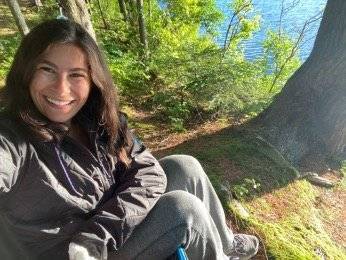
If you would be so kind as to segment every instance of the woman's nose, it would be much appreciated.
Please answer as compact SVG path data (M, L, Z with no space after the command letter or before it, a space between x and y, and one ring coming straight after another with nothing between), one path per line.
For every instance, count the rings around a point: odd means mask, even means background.
M58 75L54 88L57 93L57 94L61 95L66 94L70 92L70 83L68 79L67 75L62 74Z

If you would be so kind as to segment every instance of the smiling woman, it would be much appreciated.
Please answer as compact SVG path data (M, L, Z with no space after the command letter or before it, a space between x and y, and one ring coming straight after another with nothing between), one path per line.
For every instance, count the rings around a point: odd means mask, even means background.
M128 129L125 115L118 110L116 89L100 50L89 34L78 23L62 20L51 20L38 25L23 39L6 80L4 91L5 110L0 114L0 259L88 260L95 259L168 259L183 245L190 259L247 259L257 253L258 239L252 235L235 234L227 227L222 206L207 176L198 161L189 155L169 156L157 161L140 141L136 139Z
M70 124L71 119L76 115L86 102L88 98L91 86L91 82L86 55L83 50L71 44L57 44L48 48L43 54L37 66L32 80L30 84L30 94L33 101L38 110L51 121Z

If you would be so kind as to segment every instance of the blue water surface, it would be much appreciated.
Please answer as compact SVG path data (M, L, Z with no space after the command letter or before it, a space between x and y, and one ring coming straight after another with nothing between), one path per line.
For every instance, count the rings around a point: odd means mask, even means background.
M253 0L255 14L257 13L261 15L261 26L260 31L256 32L251 40L244 42L244 49L246 58L253 59L260 55L262 51L262 43L269 29L276 30L279 26L281 7L283 1L285 7L289 7L293 0ZM298 1L296 0L297 4L293 8L289 8L282 20L282 27L291 37L297 37L302 27L307 20L323 10L326 4L327 0L302 0ZM306 34L300 50L300 56L303 61L308 57L312 49L313 45L321 19L310 25L309 29ZM218 8L224 13L225 19L224 23L220 26L220 33L216 40L222 46L223 46L225 34L232 15L232 13L229 7L231 0L216 0Z

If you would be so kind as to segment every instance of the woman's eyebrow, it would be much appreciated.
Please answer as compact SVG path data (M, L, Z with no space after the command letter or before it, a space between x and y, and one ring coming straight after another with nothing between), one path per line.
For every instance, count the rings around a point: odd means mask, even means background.
M44 59L38 63L41 64L46 64L52 67L57 68L58 68L58 66L51 62L47 60ZM78 67L74 68L73 68L69 70L73 72L78 71L82 71L86 73L89 73L89 69L85 68L81 68Z
M73 68L69 70L74 72L77 71L82 71L86 73L89 73L89 70L84 68L82 68L76 67L78 68Z

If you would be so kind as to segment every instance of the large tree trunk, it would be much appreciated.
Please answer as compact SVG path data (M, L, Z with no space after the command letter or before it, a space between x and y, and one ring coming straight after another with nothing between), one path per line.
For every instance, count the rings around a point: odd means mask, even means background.
M18 0L7 0L7 2L10 8L12 14L14 18L16 23L19 30L23 36L29 33L29 29L26 23L23 15L21 12L20 7L17 1Z
M60 0L61 5L64 10L66 16L70 19L82 25L95 40L96 40L96 36L92 25L90 15L87 8L86 2L83 0Z
M316 155L325 157L336 156L341 159L346 157L346 49L345 45L346 39L346 0L328 0L314 46L310 56L305 62L288 81L282 92L277 95L270 107L255 120L264 127L266 138L280 150L288 159L297 164L301 163L304 158Z

